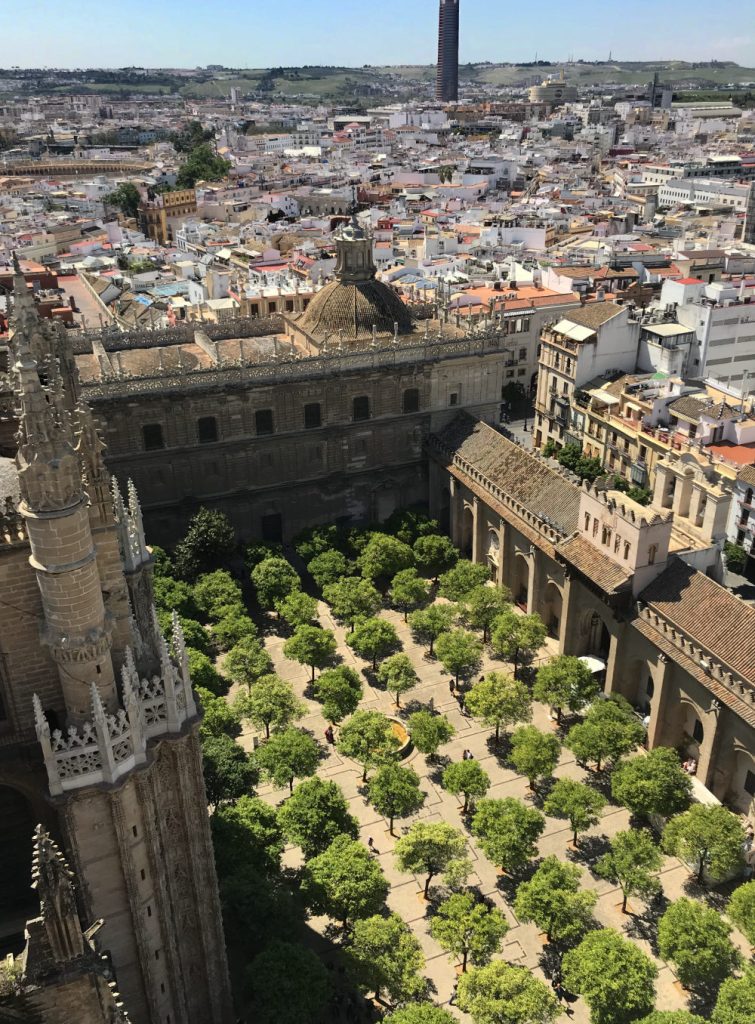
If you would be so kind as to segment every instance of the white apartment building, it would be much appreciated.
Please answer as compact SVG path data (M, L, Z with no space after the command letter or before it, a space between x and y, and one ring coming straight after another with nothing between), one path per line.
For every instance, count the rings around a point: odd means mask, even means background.
M658 201L660 207L669 207L677 205L726 207L738 211L746 210L749 193L749 185L739 184L712 179L688 178L672 178L658 188Z

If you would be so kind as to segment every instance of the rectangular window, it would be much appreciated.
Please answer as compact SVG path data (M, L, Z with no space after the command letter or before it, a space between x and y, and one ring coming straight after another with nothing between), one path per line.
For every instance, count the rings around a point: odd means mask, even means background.
M370 411L369 396L358 396L353 399L353 421L362 421L370 419Z
M519 360L526 360L527 356L527 348L523 347L519 349Z
M755 775L752 771L748 770L745 777L744 788L748 795L755 796Z
M321 427L321 407L320 403L309 403L304 406L304 425L306 429L312 429Z
M449 406L453 407L459 405L459 397L458 392L451 392L449 396Z
M210 443L218 441L218 435L217 420L213 415L208 417L201 417L197 422L197 429L198 439L200 443Z
M273 434L274 430L273 425L273 412L269 409L264 410L257 410L255 413L255 428L257 436L264 435L268 435Z
M164 448L164 442L161 424L147 424L142 427L144 449L148 451L160 449Z

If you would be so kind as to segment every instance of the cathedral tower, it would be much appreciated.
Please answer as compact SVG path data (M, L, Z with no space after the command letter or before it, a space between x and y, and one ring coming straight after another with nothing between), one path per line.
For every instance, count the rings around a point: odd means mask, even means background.
M226 1024L231 1012L224 944L198 738L199 714L193 696L182 632L176 617L170 645L161 636L152 601L151 556L146 544L138 498L131 485L125 501L105 471L100 440L87 405L80 397L75 367L62 330L33 316L23 278L18 274L12 348L19 421L16 496L3 495L6 511L0 520L0 583L18 593L13 607L23 616L15 632L11 612L5 615L0 650L9 652L0 665L0 693L10 710L11 742L23 760L44 759L44 771L23 782L29 797L45 803L79 882L80 913L84 920L103 920L98 942L112 962L119 989L132 1020L152 1024ZM0 757L0 788L5 781Z

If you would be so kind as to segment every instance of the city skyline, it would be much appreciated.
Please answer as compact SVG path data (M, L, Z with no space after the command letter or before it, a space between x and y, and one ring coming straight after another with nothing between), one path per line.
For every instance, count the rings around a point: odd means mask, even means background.
M315 65L346 66L408 64L433 65L436 59L437 0L417 0L408 8L397 0L386 0L377 19L374 6L362 0L321 0L315 7L298 0L281 0L274 8L254 3L243 6L229 0L210 9L191 0L168 0L157 8L143 0L132 0L129 20L122 21L113 33L91 31L92 25L102 22L102 10L90 0L85 0L67 13L63 32L56 18L57 8L48 0L39 0L18 11L6 32L7 67L190 67L215 63L238 68ZM740 3L725 0L717 6L717 23L711 26L703 0L670 0L661 7L642 0L635 5L633 21L606 21L604 5L588 0L580 6L580 17L550 0L491 25L487 6L481 0L466 0L461 7L460 63L532 61L535 57L560 62L570 57L605 61L612 52L614 60L732 60L747 66L755 52L755 33L736 30L742 20Z

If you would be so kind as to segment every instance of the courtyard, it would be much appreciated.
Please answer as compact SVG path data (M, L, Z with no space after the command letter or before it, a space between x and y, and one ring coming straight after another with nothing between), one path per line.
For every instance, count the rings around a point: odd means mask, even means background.
M326 723L321 706L311 697L309 668L285 658L283 650L286 635L271 615L263 639L277 674L290 683L308 711L296 725L313 733L324 749L318 775L339 785L359 826L361 841L369 841L390 885L387 906L408 924L421 945L427 963L423 972L434 988L433 999L463 1020L471 1019L450 1003L461 966L431 937L429 926L431 903L443 892L440 878L433 881L428 902L422 896L424 878L397 870L394 853L396 841L415 821L446 822L464 831L473 868L467 885L502 911L510 927L497 958L524 967L548 984L558 968L558 956L535 925L518 921L512 905L518 879L503 874L489 861L469 831L469 818L463 815L460 800L440 786L444 765L460 761L467 750L491 777L487 798L514 797L542 810L542 794L530 792L527 779L513 771L506 761L507 737L503 732L497 748L491 730L466 714L449 686L449 673L415 641L402 613L384 607L378 614L394 626L420 680L396 708L393 697L379 685L369 663L355 655L346 643L347 629L333 618L328 604L318 602L319 624L337 636L339 662L359 672L365 692L359 707L406 719L411 712L427 707L445 716L455 728L455 736L431 759L412 749L404 762L418 774L427 799L413 817L395 820L395 836L390 834L388 821L365 800L361 766L340 754L325 738ZM666 905L683 896L698 897L720 910L726 901L716 890L696 886L687 866L676 858L665 856L659 877L663 892L652 907L632 896L627 913L622 913L622 890L590 871L612 837L630 827L630 811L610 801L610 788L602 775L579 766L573 754L563 746L554 779L571 779L598 787L608 800L597 824L585 832L575 848L567 820L549 817L538 844L539 859L553 855L582 869L581 884L598 894L593 916L599 926L615 929L641 947L657 964L656 1010L695 1009L670 966L658 957L655 942L656 923ZM588 1024L591 1012L580 998L563 1004L562 1020L568 1015L578 1024ZM546 733L558 729L545 705L534 703L532 724ZM332 921L314 916L308 924L322 938L321 952L331 949ZM261 782L256 793L269 804L279 805L289 793ZM485 646L480 674L493 670L511 672L512 666L492 656ZM548 638L534 659L533 669L558 653L556 641ZM264 735L246 727L238 741L251 753ZM300 849L289 845L284 855L284 866L297 869L303 862ZM735 928L732 938L748 960L751 946ZM240 688L236 683L226 698L231 702ZM529 877L538 863L536 859L523 877Z

